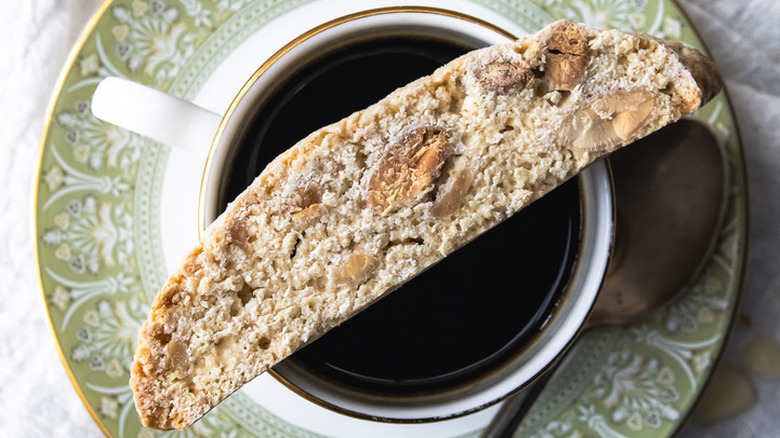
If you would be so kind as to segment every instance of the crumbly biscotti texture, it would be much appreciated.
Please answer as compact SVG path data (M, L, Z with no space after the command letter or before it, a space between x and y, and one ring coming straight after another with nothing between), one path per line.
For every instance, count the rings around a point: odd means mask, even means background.
M271 163L208 229L202 241L183 261L156 298L149 316L141 328L131 378L136 405L144 424L158 429L185 428L238 388L306 344L337 325L576 174L594 160L695 110L721 87L712 63L697 51L642 35L596 30L562 20L516 42L473 51L393 93L372 106L309 135Z

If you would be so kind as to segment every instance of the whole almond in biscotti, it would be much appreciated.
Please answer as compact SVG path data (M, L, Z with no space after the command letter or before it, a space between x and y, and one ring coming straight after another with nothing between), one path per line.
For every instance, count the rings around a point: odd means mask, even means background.
M695 110L719 90L719 81L710 60L692 49L643 35L597 30L562 20L513 43L472 51L363 110L313 133L273 161L207 230L202 241L184 260L155 299L149 316L140 331L131 380L138 411L145 425L160 429L186 428L239 387L500 222L582 170L587 164Z
M483 90L500 94L516 93L532 84L535 75L533 70L526 64L519 60L509 58L503 59L499 57L487 61L486 63L477 66L472 70L475 77Z
M581 82L585 74L589 61L588 39L585 30L580 26L572 22L560 22L555 32L551 32L546 40L547 54L545 69L555 89L567 91L571 90Z
M370 206L379 212L388 213L411 203L432 188L433 183L445 161L453 151L455 136L445 128L437 126L421 126L404 133L397 141L387 146L378 162L370 172L367 193L367 199Z

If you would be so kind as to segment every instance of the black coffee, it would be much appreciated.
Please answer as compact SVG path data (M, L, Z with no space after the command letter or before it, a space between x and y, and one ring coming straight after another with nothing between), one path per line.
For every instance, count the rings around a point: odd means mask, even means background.
M432 391L464 383L488 372L513 356L536 334L555 305L568 280L577 254L580 235L580 198L576 182L569 182L460 250L365 311L287 359L337 384L355 389L386 394L406 394ZM433 39L391 38L360 43L327 55L305 67L279 88L259 112L234 155L222 199L232 200L255 178L272 159L312 131L342 118L377 101L396 88L430 73L437 67L466 52L468 48Z

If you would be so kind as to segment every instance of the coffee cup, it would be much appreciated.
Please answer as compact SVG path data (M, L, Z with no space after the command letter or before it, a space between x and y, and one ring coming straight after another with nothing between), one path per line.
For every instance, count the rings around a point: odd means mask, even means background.
M544 373L573 343L589 315L605 275L612 241L614 206L607 164L597 161L573 180L450 257L341 327L277 365L271 372L279 381L314 403L344 414L378 421L413 422L440 420L476 412L517 392ZM470 49L513 41L515 36L484 21L451 11L419 7L399 7L364 11L328 22L299 36L267 59L244 85L224 114L217 114L161 92L124 79L107 77L97 88L91 108L97 117L198 156L203 164L198 217L201 230L219 215L226 203L256 176L268 160L319 126L338 120L425 72L423 63L439 64ZM546 259L538 254L541 247L557 249ZM536 240L526 244L521 241L530 235ZM424 312L404 313L413 308ZM453 306L434 305L445 301ZM405 351L414 344L417 351Z

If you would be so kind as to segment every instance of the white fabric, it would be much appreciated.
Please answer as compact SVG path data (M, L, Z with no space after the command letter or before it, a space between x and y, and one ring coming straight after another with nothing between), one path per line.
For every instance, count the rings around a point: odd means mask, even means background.
M54 85L72 45L101 0L3 0L0 4L0 280L0 436L78 436L84 438L101 435L82 405L60 364L48 324L33 267L31 240L31 190L44 114ZM753 323L738 325L728 345L725 362L739 364L738 356L745 343L756 335L769 335L780 339L780 238L780 140L780 44L780 3L773 0L736 1L732 0L682 0L716 58L730 90L742 129L750 175L752 208L751 251L742 310ZM714 425L704 426L692 423L683 428L682 437L727 438L777 435L780 428L780 383L749 374L759 393L759 404L752 410Z
M102 435L80 401L60 363L48 322L34 269L31 238L32 186L44 116L55 82L72 46L100 0L35 0L13 1L2 0L0 4L0 437L94 437Z

